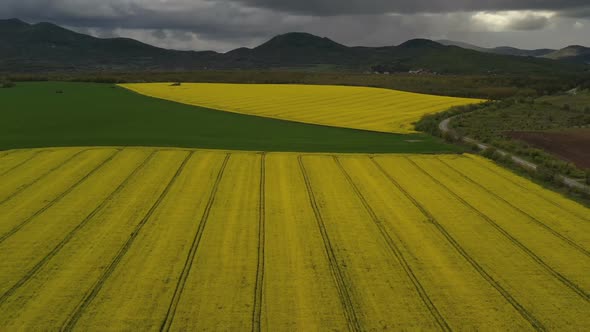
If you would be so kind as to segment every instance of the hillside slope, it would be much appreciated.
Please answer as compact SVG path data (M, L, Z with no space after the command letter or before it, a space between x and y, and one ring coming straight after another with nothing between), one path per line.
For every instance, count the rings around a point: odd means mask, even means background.
M561 60L580 63L590 64L590 48L578 45L572 45L560 50L551 53L545 56L547 58L557 60Z

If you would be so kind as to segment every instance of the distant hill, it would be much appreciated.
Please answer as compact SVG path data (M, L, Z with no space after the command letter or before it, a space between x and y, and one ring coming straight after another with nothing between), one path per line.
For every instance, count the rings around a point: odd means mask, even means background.
M227 53L221 56L224 65L230 67L244 68L259 67L303 67L325 65L329 65L345 67L354 67L359 65L359 53L353 49L326 38L319 37L311 34L294 32L276 36L268 41L259 46L252 49L242 48Z
M442 39L444 40L437 40L435 41L439 43L446 46L455 46L467 49L483 52L489 52L490 49L482 47L477 46L469 43L457 41Z
M537 57L541 57L550 53L556 51L552 49L542 49L526 50L510 47L505 46L503 47L498 47L491 49L491 53L506 55L523 56Z
M590 48L578 45L569 46L559 50L548 49L525 50L512 47L505 47L486 48L467 43L449 40L437 40L437 42L447 46L455 46L467 49L481 52L505 55L539 57L575 63L590 64Z
M189 67L193 64L203 61L216 53L200 52L171 51L148 45L132 39L120 38L101 39L71 31L50 23L28 24L15 18L10 20L0 20L0 69L9 70L28 71L106 69L110 70L157 69L162 68Z
M573 45L551 53L546 55L545 57L550 59L567 61L581 63L590 64L590 48L582 46L577 45Z
M427 39L414 39L397 46L381 47L349 47L328 39L305 33L296 32L279 35L255 48L240 48L226 53L167 50L142 43L132 39L122 38L102 39L74 32L50 23L29 24L17 19L0 20L0 72L100 71L124 71L172 71L214 69L303 69L308 70L402 72L411 71L425 73L456 74L554 74L578 73L590 68L581 64L557 62L549 59L519 57L484 53L455 46L447 46Z
M441 44L449 46L457 46L466 49L474 50L476 51L504 55L522 56L541 57L548 54L557 51L552 49L543 49L527 50L511 47L506 46L491 48L486 48L463 42L454 41L450 40L436 40Z

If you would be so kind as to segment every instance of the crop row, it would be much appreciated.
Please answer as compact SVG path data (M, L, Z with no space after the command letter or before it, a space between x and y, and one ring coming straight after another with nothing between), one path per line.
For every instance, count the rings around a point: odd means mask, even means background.
M129 330L327 330L425 329L448 330L476 329L507 330L582 329L590 324L590 277L590 229L588 209L514 175L481 158L468 155L355 155L239 152L136 148L68 148L60 149L8 151L0 154L0 317L0 330L30 329Z

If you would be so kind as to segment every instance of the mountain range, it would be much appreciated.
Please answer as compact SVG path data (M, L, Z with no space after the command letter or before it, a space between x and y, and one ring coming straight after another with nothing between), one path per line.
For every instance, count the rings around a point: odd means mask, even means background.
M578 45L569 46L559 50L551 49L540 49L528 50L504 46L505 47L486 48L467 43L449 40L437 40L438 43L448 46L457 46L465 49L469 49L481 52L505 55L523 56L547 58L549 59L588 64L590 64L590 48Z
M490 48L486 48L463 42L448 40L437 40L437 42L443 45L450 46L454 46L486 53L490 53L504 55L525 56L538 57L542 57L557 51L553 49L542 49L528 50L505 46Z
M163 49L126 38L98 38L72 31L51 23L29 24L17 19L0 20L0 72L104 71L134 71L138 70L165 71L216 69L303 69L308 70L402 72L408 71L447 74L557 74L577 73L590 70L585 61L578 58L588 59L590 49L575 46L558 51L546 50L526 51L531 53L523 54L516 51L488 51L471 47L422 39L413 39L397 46L379 47L349 47L328 39L305 33L290 33L279 35L256 48L240 48L224 53L209 51L182 51ZM566 59L569 61L555 61L555 59Z

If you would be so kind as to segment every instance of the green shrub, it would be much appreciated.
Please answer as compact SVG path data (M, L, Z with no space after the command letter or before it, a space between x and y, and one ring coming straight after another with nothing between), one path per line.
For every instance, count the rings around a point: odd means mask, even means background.
M537 169L536 173L537 177L544 181L546 181L553 182L556 176L555 172L551 169L545 166L541 165L537 167Z
M8 79L2 78L0 78L0 88L10 88L15 87L15 83Z
M482 152L482 155L487 158L494 160L499 160L501 157L496 148L492 147L489 147Z
M448 142L450 143L454 143L461 142L462 140L462 138L451 132L443 132L442 134L442 138Z

